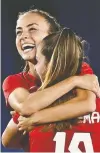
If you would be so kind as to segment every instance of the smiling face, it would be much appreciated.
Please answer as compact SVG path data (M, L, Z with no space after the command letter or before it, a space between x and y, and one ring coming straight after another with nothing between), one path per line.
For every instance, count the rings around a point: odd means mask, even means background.
M38 46L38 45L42 40L42 39L48 35L49 27L49 25L44 18L36 13L27 13L19 17L18 22L17 20L16 31L16 46L19 53L24 60L30 61L32 62L36 54L36 46Z

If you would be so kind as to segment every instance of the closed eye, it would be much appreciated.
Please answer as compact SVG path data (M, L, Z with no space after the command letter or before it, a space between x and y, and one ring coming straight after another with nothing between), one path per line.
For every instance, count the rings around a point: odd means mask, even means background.
M32 28L29 29L29 31L36 31L37 29L32 27Z
M17 30L16 35L20 35L22 32L23 31L18 31Z

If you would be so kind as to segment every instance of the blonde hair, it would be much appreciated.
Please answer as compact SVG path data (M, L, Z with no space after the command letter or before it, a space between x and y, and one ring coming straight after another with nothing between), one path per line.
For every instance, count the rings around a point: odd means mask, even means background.
M44 39L41 44L42 47L41 52L45 57L49 64L48 65L47 71L45 75L45 78L39 90L42 90L59 82L69 77L74 75L78 75L80 72L80 68L82 63L83 57L83 52L82 45L80 39L72 30L67 28L64 28L58 32L54 33L50 35L45 38ZM67 128L71 128L71 125L76 123L77 121L76 117L75 119L58 122L56 122L54 127L56 131L61 131ZM50 106L49 107L57 105L61 103L63 103L76 96L77 95L73 94L73 91L72 91L67 94L66 94L57 100ZM46 127L48 128L48 124L47 126L45 124L45 128Z
M46 37L42 42L43 45L42 46L41 53L45 56L49 63L48 65L47 72L45 76L45 80L44 80L40 89L42 89L46 88L46 87L56 83L67 78L76 74L80 72L77 71L79 70L80 60L82 63L83 57L83 51L81 42L79 38L72 30L65 28L62 29L62 30L56 33L54 33Z

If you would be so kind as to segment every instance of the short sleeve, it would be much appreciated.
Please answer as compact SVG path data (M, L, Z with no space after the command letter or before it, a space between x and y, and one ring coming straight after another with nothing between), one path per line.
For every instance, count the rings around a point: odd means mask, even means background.
M6 99L7 102L8 100L9 95L17 88L20 87L27 89L28 89L27 85L23 79L22 80L21 76L17 75L11 75L7 77L4 81L2 86L5 99Z
M18 124L18 119L20 115L18 115L20 114L16 112L12 118L13 118L14 123Z
M85 62L82 63L81 71L80 75L91 74L93 74L93 71L89 64L88 64Z

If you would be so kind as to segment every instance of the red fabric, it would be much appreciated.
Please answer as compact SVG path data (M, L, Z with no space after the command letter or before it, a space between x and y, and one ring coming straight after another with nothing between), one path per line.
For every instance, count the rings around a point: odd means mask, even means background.
M13 116L13 119L14 123L18 124L18 119L20 115L18 115L20 114L16 112Z
M24 73L14 74L16 75L11 75L6 78L3 83L3 86L2 86L5 98L7 103L6 103L8 107L9 105L8 99L10 94L17 88L21 87L27 89L31 94L31 92L35 92L37 89L40 83L37 79L30 74L25 72ZM17 124L18 123L18 119L19 115L17 112L13 117L13 121Z
M34 129L34 130L29 133L30 141L30 152L55 152L55 150L56 142L54 141L53 140L55 136L55 133L52 131L47 132L43 132L41 131L42 127L43 126L39 126ZM65 152L67 152L69 151L68 148L72 139L74 133L77 132L85 133L89 132L91 136L93 145L93 148L95 152L100 152L100 123L89 124L88 122L86 123L81 123L76 126L72 126L74 127L70 130L66 130L65 133L66 131L66 139L65 148ZM81 71L81 75L88 74L93 74L93 71L87 63L83 63ZM96 111L99 112L100 112L100 99L97 99L96 102L97 106ZM80 150L83 152L85 152L85 148L83 143L81 142L79 145Z
M85 61L82 65L81 71L80 75L91 74L93 74L93 70L92 69L89 65L89 63L88 65Z
M42 126L39 126L37 127L29 133L30 148L30 152L55 152L55 146L56 144L54 140L53 142L54 136L55 138L55 133L51 131L47 132L41 132L41 130ZM72 130L66 130L66 137L65 150L67 153L69 145L72 139L74 133L77 132L83 132L87 133L88 132L91 134L93 146L95 152L100 152L100 143L99 145L100 139L100 123L96 123L92 124L86 123L85 124L81 123L76 126L74 126ZM21 72L20 74L14 75L15 76L10 76L4 81L3 86L4 94L6 99L8 100L8 98L11 92L17 88L17 87L21 87L25 88L29 90L35 87L32 86L36 86L36 79L32 76L24 74L24 79ZM93 74L93 72L89 65L87 63L83 63L81 73L81 75L88 74ZM96 111L99 112L100 112L100 99L97 99L96 102L97 106ZM81 143L80 143L79 147L84 153L84 145ZM15 122L17 122L16 118L18 118L18 114L16 114L15 117ZM32 79L29 79L30 78Z
M13 75L8 76L4 81L3 84L2 88L3 88L4 95L6 100L8 101L8 98L11 93L17 88L21 87L26 89L30 91L32 91L32 87L33 88L38 85L38 83L37 79L28 73L24 73L26 72L22 73L21 73Z

